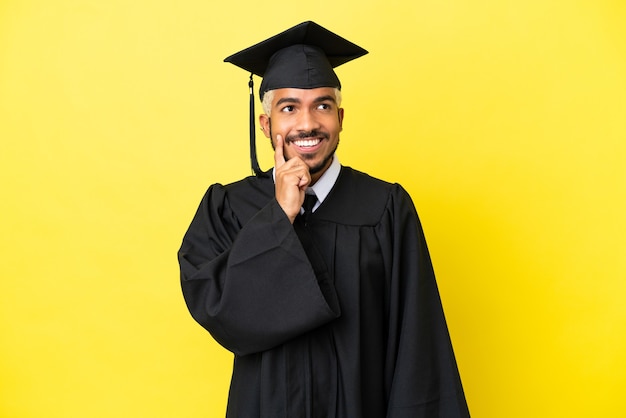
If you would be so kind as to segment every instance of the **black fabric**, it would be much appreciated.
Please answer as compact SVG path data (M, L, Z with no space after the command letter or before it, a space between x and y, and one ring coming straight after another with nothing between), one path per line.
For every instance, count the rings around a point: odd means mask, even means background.
M305 222L309 219L310 215L313 213L313 209L318 200L316 195L313 193L306 193L302 207L304 211L303 213L303 217Z
M308 20L228 57L223 60L264 78L259 91L261 99L266 91L281 88L294 88L341 87L333 68L366 54L366 50L319 25Z
M227 416L233 418L291 418L295 417L332 418L453 418L469 416L428 252L419 221L410 197L400 186L383 182L343 166L337 183L326 199L309 218L306 225L292 225L274 198L274 186L271 178L251 177L226 186L214 185L209 188L184 238L179 254L182 288L190 313L221 344L235 354ZM305 227L315 251L296 232L299 227ZM318 256L321 263L310 261Z
M341 88L341 83L328 60L322 49L309 45L297 44L277 51L271 58L259 89L260 98L263 99L265 92L276 89L285 88L292 88L309 89L323 87L332 87Z

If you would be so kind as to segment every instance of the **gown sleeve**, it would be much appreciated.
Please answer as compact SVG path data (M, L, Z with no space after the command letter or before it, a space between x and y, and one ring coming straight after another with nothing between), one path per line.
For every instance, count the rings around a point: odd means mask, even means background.
M398 185L388 212L392 218L391 251L388 255L392 266L389 309L389 333L387 355L388 418L454 418L469 417L468 410L430 258L420 221L409 195Z
M291 223L274 198L242 226L231 207L224 186L214 184L206 193L184 237L178 256L181 272L181 286L187 306L194 319L210 332L220 344L237 355L244 355L267 350L339 317L339 307L332 283L320 283L324 278L318 280Z

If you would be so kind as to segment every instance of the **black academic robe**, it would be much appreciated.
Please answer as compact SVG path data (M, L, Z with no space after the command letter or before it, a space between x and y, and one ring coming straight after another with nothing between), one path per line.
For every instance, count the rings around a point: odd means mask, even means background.
M298 234L274 198L274 185L271 177L250 177L226 186L216 184L209 188L184 238L179 254L184 298L193 317L223 346L235 354L227 417L240 418L404 418L465 417L469 415L423 233L411 199L401 186L384 182L347 167L343 167L331 192L307 222L304 233Z

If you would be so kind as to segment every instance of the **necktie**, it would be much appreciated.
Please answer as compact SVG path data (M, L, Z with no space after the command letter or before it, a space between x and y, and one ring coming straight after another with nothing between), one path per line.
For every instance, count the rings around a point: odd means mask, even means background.
M317 201L317 197L313 192L312 194L306 193L302 207L303 207L304 211L303 217L305 222L308 220L313 211L313 207L314 207Z

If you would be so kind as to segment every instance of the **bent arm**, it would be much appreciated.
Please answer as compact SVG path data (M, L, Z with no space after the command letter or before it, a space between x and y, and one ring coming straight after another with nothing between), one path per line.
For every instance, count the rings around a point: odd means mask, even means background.
M390 333L388 351L388 383L390 387L388 418L432 418L468 418L469 414L439 294L429 253L419 220L409 196L399 188L394 204L394 230L391 304L394 308L390 313Z
M178 254L181 271L181 282L184 298L193 317L224 347L238 355L243 355L270 349L336 318L339 313L335 295L325 295L321 289L328 289L327 284L319 283L290 222L276 201L272 200L241 228L228 205L224 190L220 187L212 187L203 200L185 236Z

